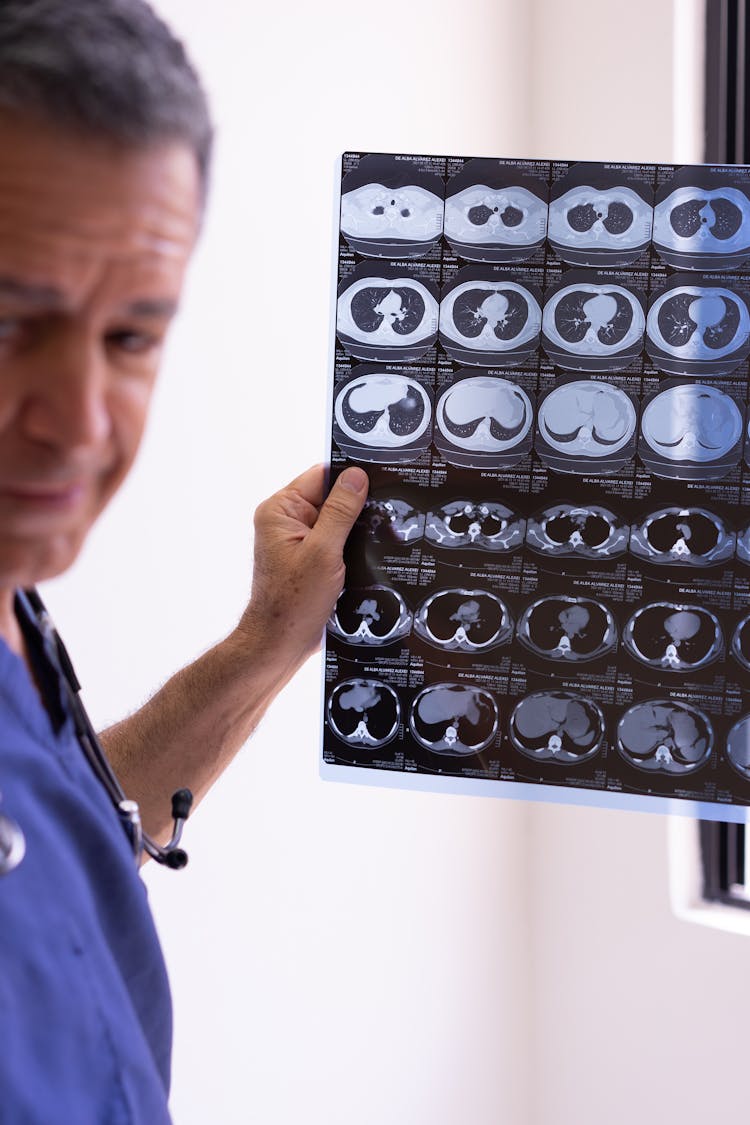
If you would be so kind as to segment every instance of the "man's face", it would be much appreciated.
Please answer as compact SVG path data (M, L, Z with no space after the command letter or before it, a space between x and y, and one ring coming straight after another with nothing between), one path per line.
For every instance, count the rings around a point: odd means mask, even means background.
M61 572L73 561L90 527L130 469L140 441L168 324L176 309L185 270L196 235L200 210L198 169L192 152L179 143L136 151L64 134L49 127L0 114L0 373L0 588L28 584Z

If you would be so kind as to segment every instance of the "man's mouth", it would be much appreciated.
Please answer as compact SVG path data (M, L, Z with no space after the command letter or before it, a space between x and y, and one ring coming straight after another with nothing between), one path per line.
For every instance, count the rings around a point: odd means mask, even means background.
M63 483L53 483L45 482L0 484L0 499L5 499L39 509L47 508L59 510L75 506L81 499L85 491L85 485L82 480Z

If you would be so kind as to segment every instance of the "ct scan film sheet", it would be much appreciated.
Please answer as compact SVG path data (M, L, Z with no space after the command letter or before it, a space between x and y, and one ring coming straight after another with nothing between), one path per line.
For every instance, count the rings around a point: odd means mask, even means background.
M322 776L400 786L690 813L719 820L744 820L750 795L750 442L748 438L748 354L750 350L750 167L602 164L351 153L342 158L330 412L331 478L354 462L370 473L371 495L347 546L347 582L328 624L325 656Z

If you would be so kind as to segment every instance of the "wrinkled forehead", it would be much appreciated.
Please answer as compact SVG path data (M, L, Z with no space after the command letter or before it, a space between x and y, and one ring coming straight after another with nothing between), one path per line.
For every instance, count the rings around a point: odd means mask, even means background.
M146 148L131 148L88 137L60 134L45 124L0 115L0 248L0 277L12 277L29 284L62 292L72 302L84 293L104 267L114 272L137 268L145 281L167 280L178 285L196 238L200 215L200 185L196 157L186 145L169 142Z

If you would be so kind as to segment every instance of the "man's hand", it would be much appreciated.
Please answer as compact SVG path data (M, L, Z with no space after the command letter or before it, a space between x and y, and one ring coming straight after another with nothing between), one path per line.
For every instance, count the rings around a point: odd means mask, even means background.
M256 644L262 637L266 648L287 654L299 664L319 647L326 621L343 586L345 573L343 554L345 541L366 500L368 480L363 469L349 467L338 478L324 503L325 478L323 466L317 466L304 473L260 505L255 514L255 555L251 601L239 625L239 633L247 632Z
M261 504L256 513L255 565L251 599L236 629L187 668L176 674L141 710L101 735L126 791L140 802L145 826L154 836L165 839L170 835L170 794L179 787L189 786L198 802L256 727L269 704L309 655L319 647L325 624L344 583L343 547L347 536L366 500L368 481L363 470L351 467L341 474L324 503L324 468L318 465Z

